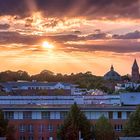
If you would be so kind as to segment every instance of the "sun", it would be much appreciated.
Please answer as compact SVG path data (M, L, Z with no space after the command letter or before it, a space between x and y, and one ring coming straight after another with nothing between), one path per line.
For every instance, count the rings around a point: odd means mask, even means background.
M54 47L54 45L46 41L45 40L42 44L43 47L47 49L53 49Z

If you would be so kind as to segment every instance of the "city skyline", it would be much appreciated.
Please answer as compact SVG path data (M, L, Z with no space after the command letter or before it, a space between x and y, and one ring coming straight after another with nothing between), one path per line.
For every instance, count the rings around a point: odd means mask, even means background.
M59 4L57 0L10 0L0 0L0 49L1 53L0 58L1 62L0 67L0 71L8 70L19 70L19 69L27 71L31 74L37 73L44 69L50 70L56 73L73 73L90 71L96 75L104 75L109 70L111 65L113 64L116 71L120 73L121 75L129 73L130 75L132 65L135 58L137 59L138 64L140 64L140 23L140 0L110 0L102 0L98 1L94 0L59 0Z

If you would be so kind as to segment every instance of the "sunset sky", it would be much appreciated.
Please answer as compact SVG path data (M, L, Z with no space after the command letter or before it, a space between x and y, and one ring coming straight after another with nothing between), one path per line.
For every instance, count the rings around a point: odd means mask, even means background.
M46 69L50 70L56 73L73 73L90 71L94 74L99 75L103 75L109 70L111 65L113 64L116 71L123 75L131 72L131 67L135 57L140 65L140 0L0 0L0 67L0 71L8 70L25 70L32 74L38 73L43 70Z

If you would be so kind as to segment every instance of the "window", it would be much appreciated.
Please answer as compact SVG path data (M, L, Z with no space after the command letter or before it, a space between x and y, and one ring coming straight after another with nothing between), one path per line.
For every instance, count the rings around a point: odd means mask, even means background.
M26 130L26 126L24 124L20 124L19 128L19 132L25 132Z
M50 112L48 111L43 111L45 112L41 112L42 119L50 119Z
M54 125L50 124L48 126L48 131L53 131L53 126Z
M44 140L44 137L40 136L38 140Z
M45 127L42 123L39 127L39 131L41 134L44 130Z
M14 119L14 112L13 112L9 111L11 112L5 112L5 119Z
M24 112L23 113L23 119L31 119L32 117L32 112L28 111Z
M123 127L122 124L119 124L114 126L115 131L122 131Z
M113 119L113 112L111 110L109 113L109 119Z
M118 119L121 119L122 117L122 112L118 112Z
M67 116L67 112L63 112L65 111L61 112L60 113L60 119L65 119Z
M53 140L53 137L47 137L47 140Z
M28 124L27 127L27 132L32 133L33 131L33 125L32 124Z
M25 136L21 136L20 135L19 140L25 140Z
M53 137L47 137L47 140L53 140Z
M61 124L57 124L57 129L60 129L61 128Z
M29 140L34 140L33 136L29 136L28 139Z

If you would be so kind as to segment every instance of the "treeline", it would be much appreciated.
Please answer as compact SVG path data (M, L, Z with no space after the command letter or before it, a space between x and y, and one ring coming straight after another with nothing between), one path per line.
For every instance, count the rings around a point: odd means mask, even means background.
M110 83L115 81L104 81L103 77L99 76L97 76L93 75L90 71L83 73L82 72L74 74L75 73L67 74L63 74L59 73L55 74L54 72L48 70L44 70L42 71L38 74L33 75L29 75L28 72L20 70L18 71L14 71L6 70L8 71L0 72L0 82L15 81L21 80L30 81L36 80L37 81L57 82L66 82L79 85L80 88L95 89L100 89L106 92L112 92L108 86L106 86L108 82ZM123 76L123 79L127 79L129 77Z
M20 71L14 71L6 70L8 71L0 72L0 82L14 81L21 80L25 80L30 81L34 80L39 81L58 82L66 82L76 84L78 84L80 87L85 88L91 89L92 88L102 88L104 82L103 77L99 76L96 76L91 73L92 72L87 72L83 73L81 72L76 74L72 73L68 75L69 74L63 74L59 73L55 74L52 72L48 70L44 70L38 74L33 75L29 75L28 72L19 70Z

